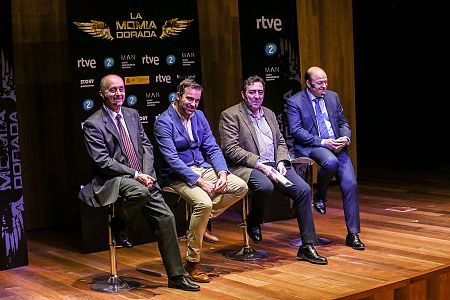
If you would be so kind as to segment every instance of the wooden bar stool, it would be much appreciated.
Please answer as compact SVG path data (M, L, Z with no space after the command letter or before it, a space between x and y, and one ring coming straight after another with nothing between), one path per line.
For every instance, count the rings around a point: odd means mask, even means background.
M298 175L304 179L306 183L310 186L311 190L311 201L313 201L314 192L313 191L313 172L312 168L315 161L308 157L298 157L290 161ZM314 245L316 246L320 245L321 246L325 246L329 245L333 242L329 239L321 237L317 237ZM302 246L302 242L301 238L297 238L288 242L293 246L298 246L298 247ZM302 166L305 166L305 171L302 170ZM313 202L311 202L311 206L313 206Z
M249 245L249 237L247 231L247 223L246 221L248 209L248 193L242 199L242 223L237 226L241 227L243 231L243 245L241 249L237 250L233 250L224 254L226 258L234 260L245 261L252 261L267 258L270 254L266 251L260 250L256 250Z
M116 293L121 292L128 291L140 287L140 285L137 281L126 280L120 277L117 272L116 242L113 237L111 228L109 224L110 224L112 217L114 217L115 211L114 203L108 205L108 240L109 244L110 264L110 274L108 278L104 280L104 277L98 279L94 279L91 285L91 289L95 291L102 292Z

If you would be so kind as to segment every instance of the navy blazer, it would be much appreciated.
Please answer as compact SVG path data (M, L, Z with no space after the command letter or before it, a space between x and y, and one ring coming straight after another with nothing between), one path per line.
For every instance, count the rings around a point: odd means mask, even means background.
M135 170L131 168L126 156L124 147L118 131L115 124L106 110L103 107L93 114L85 121L83 126L86 148L94 167L94 177L90 183L83 187L79 194L79 199L91 206L97 207L107 205L116 201L119 194L119 188L121 177L127 176L132 178L135 174ZM154 166L153 148L143 129L138 112L134 109L123 107L121 109L128 131L132 143L143 172L156 178Z
M154 126L154 131L157 143L162 157L160 175L160 183L164 186L177 179L186 182L189 186L193 186L200 176L194 172L190 167L194 165L209 168L213 167L217 173L221 171L225 171L229 172L223 155L221 150L217 144L209 125L202 111L196 110L191 118L192 130L194 141L189 138L187 131L183 125L180 117L171 103L168 109L161 114L157 119Z
M287 114L290 131L294 139L294 153L299 154L295 156L309 156L312 147L322 147L321 142L322 140L319 136L319 132L315 114L312 102L306 90L302 90L288 99L287 104ZM335 92L327 90L323 98L325 103L331 125L336 139L342 136L346 136L351 138L351 131L348 122L343 113L343 109L338 96Z

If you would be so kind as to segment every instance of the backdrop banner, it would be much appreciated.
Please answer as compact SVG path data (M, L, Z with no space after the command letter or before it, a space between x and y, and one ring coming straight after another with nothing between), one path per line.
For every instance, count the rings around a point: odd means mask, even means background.
M301 89L300 76L299 46L297 29L296 0L286 0L281 4L275 1L268 2L251 0L239 0L240 32L243 78L253 75L258 75L266 81L266 91L263 105L273 110L278 117L279 125L289 147L293 146L287 123L285 108L287 99Z
M28 264L28 257L25 233L24 218L24 203L22 189L22 174L20 156L19 131L16 107L16 95L13 65L11 9L11 1L0 1L0 59L1 81L0 106L0 219L1 229L0 252L0 269L8 269L16 267L23 266Z
M122 1L119 7L112 5L110 1L68 0L67 4L70 62L72 73L72 109L78 122L75 132L79 132L79 154L77 158L79 185L83 185L91 180L91 164L87 156L82 134L82 122L102 106L102 101L99 95L99 83L102 76L112 73L122 76L125 82L126 98L124 105L138 110L146 133L155 147L153 128L154 123L158 115L168 108L169 104L175 100L176 88L180 81L189 77L201 84L201 76L198 17L196 0L176 1Z

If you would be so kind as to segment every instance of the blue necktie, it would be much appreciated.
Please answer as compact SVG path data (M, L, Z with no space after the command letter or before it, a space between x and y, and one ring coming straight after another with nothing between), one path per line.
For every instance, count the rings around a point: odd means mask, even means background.
M320 107L319 102L320 98L315 98L313 101L315 102L316 106L315 105L316 117L317 121L319 130L320 136L322 139L327 139L332 137L330 136L327 128L325 123L323 113Z

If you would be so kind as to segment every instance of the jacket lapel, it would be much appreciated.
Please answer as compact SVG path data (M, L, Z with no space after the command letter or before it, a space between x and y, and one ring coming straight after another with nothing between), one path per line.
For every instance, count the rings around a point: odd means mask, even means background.
M256 131L254 128L254 126L250 119L250 118L248 115L245 103L242 100L241 105L239 108L239 112L241 115L241 117L248 128L250 132L252 138L257 149L258 149L258 141Z
M119 135L118 131L114 122L111 118L108 112L102 106L102 110L103 114L102 119L104 123L105 128L118 140L120 145L122 149L124 149L123 145L122 140Z

